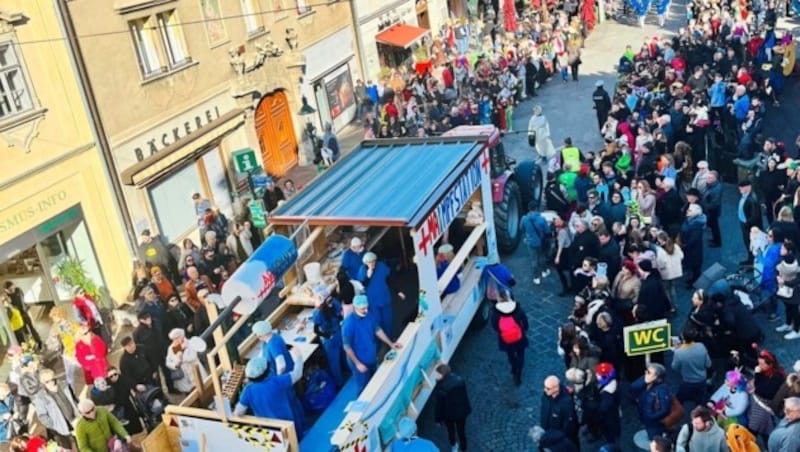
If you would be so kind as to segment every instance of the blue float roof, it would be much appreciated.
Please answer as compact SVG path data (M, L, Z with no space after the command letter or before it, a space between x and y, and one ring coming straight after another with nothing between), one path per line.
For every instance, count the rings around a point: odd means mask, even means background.
M269 221L274 224L299 224L306 220L311 224L417 226L445 194L447 190L480 154L485 137L442 137L442 138L375 140L364 142L319 176L286 203L274 211Z

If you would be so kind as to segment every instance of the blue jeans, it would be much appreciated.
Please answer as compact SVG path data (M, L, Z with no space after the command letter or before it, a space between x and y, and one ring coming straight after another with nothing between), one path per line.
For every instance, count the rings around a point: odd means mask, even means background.
M531 258L533 274L533 278L539 278L544 271L546 270L547 264L544 257L544 253L542 247L535 247L528 245L528 248L531 254Z

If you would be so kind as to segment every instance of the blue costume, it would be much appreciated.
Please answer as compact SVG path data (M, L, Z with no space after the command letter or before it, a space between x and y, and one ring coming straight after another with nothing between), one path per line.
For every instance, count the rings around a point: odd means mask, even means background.
M255 416L260 417L279 419L294 422L295 427L298 437L301 437L304 430L304 414L301 406L295 395L290 375L286 373L280 375L270 376L262 380L252 381L244 387L240 398L237 404L250 410Z
M341 266L346 272L349 279L357 279L362 264L362 260L365 253L364 249L358 253L349 248L342 254Z
M343 344L345 349L350 349L361 363L368 368L366 373L359 372L354 363L348 358L348 363L352 370L360 393L366 385L377 367L377 354L378 346L375 334L380 328L377 322L370 313L363 317L359 316L356 312L352 312L344 321L342 327Z
M332 302L332 307L331 312L327 315L322 312L323 305L315 309L312 315L315 331L321 339L322 345L325 352L331 374L337 386L341 386L344 382L342 370L342 357L343 349L342 334L340 324L342 313L342 307L338 300L334 299Z
M388 282L390 271L389 267L382 262L378 261L371 277L367 277L368 265L362 265L358 275L358 280L362 282L366 288L365 292L372 310L371 314L375 317L380 327L390 339L394 339L392 332L393 319L392 306L392 297Z
M285 363L284 373L289 374L294 368L294 362L292 357L284 340L277 331L272 334L272 336L269 341L262 343L262 356L268 361L270 368L277 372L276 357L283 356Z

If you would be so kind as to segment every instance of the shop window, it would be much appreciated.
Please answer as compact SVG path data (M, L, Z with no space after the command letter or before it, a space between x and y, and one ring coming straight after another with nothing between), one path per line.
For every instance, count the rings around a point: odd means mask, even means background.
M32 97L28 86L20 59L18 57L14 44L10 41L0 43L0 121L1 121L34 108Z
M154 213L161 235L170 242L174 242L197 226L197 222L193 204L191 200L191 194L195 192L202 192L203 185L197 165L192 164L176 172L149 190Z
M135 46L141 74L146 79L186 66L191 60L176 12L172 10L159 13L153 16L136 19L129 22Z
M254 0L241 0L243 17L248 35L253 35L265 31L261 21L260 13Z

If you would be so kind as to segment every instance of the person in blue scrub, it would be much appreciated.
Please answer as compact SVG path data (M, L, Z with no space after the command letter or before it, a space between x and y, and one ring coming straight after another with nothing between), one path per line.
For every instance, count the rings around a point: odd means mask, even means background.
M262 320L255 323L252 328L254 333L262 343L262 351L261 355L269 362L271 368L276 374L291 373L294 368L294 361L288 348L285 342L279 333L275 333L270 323L266 320Z
M345 352L348 358L348 364L351 368L360 394L377 368L377 361L378 345L376 337L393 349L400 349L401 345L390 340L373 316L369 314L369 302L366 295L356 295L353 302L354 311L345 319L342 326L343 344Z
M357 279L365 286L365 293L373 310L372 314L376 319L381 328L389 338L394 338L393 331L392 293L388 283L388 279L390 275L390 270L388 266L382 262L378 262L376 254L367 251L362 260L364 265L361 266Z
M245 375L249 382L244 388L234 410L235 416L244 416L249 410L254 416L291 421L294 425L299 439L304 431L304 414L300 403L295 394L290 374L270 375L269 361L258 355L248 362L245 369Z
M342 368L343 347L341 330L342 312L342 307L338 300L332 297L327 288L322 286L315 289L314 293L315 297L315 308L312 315L312 320L314 324L314 331L320 338L327 359L330 372L337 387L341 387L344 382Z
M346 272L350 279L357 279L362 263L362 261L365 251L362 241L359 237L353 237L350 243L350 247L342 254L341 266Z
M437 277L441 277L445 272L454 258L455 255L453 246L449 244L443 244L438 249L436 261L436 267ZM456 273L449 282L442 294L442 297L457 292L460 287L460 280Z
M429 440L417 437L416 434L417 427L415 422L411 419L407 417L402 417L399 422L397 429L397 439L390 444L389 452L438 452L439 448L434 443Z

